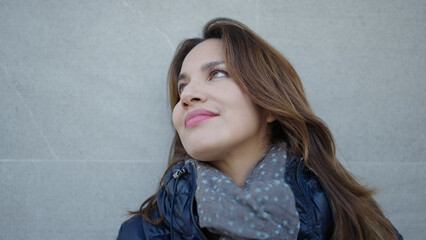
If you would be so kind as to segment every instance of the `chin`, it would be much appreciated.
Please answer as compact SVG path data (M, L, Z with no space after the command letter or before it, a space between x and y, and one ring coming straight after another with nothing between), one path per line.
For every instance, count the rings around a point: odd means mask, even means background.
M218 154L219 152L216 148L212 147L212 144L204 143L206 142L199 141L199 142L191 144L189 145L194 147L186 147L184 146L187 153L193 158L200 161L213 161L218 158Z

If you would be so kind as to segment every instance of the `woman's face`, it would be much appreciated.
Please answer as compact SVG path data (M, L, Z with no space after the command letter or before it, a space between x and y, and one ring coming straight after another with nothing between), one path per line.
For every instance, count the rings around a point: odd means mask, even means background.
M180 94L180 100L173 109L172 120L185 149L192 158L203 161L218 161L229 160L243 155L267 144L267 120L260 110L227 74L223 47L220 39L209 39L204 41L191 50L184 60L178 80L178 87Z

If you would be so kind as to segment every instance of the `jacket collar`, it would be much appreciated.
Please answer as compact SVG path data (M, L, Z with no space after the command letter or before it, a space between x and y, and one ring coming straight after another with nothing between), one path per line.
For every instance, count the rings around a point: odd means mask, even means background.
M169 231L173 231L174 235L184 235L185 237L196 236L203 238L198 226L198 215L193 211L195 202L194 200L196 177L196 172L193 160L185 160L187 161L182 161L174 165L167 171L165 175L157 197L157 204L160 215L163 216L163 221L168 227L172 226Z

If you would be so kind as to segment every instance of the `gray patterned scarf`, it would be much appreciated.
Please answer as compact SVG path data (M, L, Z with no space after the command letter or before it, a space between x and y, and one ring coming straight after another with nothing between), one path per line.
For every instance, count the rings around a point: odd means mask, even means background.
M243 188L237 187L229 176L205 163L196 161L198 175L197 180L196 198L199 217L199 222L201 227L206 228L211 232L221 235L221 239L296 239L299 228L299 219L296 207L294 196L290 188L284 181L285 164L287 158L286 151L276 146L271 146L257 163L253 166L248 175Z

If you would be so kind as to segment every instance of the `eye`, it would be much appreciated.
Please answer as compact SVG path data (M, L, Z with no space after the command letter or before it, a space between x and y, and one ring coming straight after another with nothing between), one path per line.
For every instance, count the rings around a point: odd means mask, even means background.
M222 78L227 77L229 76L227 72L223 70L214 70L210 73L209 77L209 81L210 80L217 78Z
M179 97L187 85L186 83L178 83L177 89L178 91Z

